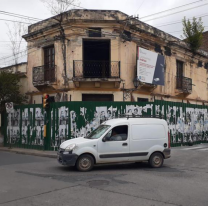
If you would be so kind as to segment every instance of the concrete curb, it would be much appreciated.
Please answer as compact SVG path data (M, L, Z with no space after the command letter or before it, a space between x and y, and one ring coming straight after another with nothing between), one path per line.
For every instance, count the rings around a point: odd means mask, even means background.
M56 151L55 150L53 155L53 151L43 151L35 150L33 151L26 149L10 148L12 149L4 147L0 147L0 151L10 152L19 154L30 155L43 157L56 158L57 158L57 157Z

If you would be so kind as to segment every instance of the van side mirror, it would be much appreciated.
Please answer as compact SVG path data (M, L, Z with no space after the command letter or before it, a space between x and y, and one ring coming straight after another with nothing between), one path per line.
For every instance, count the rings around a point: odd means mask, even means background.
M106 137L103 137L102 141L105 142L106 142Z

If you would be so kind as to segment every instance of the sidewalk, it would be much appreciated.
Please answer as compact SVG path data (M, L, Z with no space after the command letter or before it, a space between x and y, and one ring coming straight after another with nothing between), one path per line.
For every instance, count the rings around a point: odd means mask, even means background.
M50 151L36 150L32 149L16 148L11 148L11 149L7 147L0 147L0 152L2 151L9 152L13 152L19 154L31 155L44 157L55 158L57 157L57 151Z

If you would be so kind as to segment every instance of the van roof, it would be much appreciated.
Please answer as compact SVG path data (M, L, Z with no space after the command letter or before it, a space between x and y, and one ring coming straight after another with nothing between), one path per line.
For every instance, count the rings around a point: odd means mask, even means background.
M105 124L110 125L114 125L122 123L128 123L126 122L132 123L136 123L149 124L154 123L167 124L167 123L164 119L154 118L130 118L124 117L126 118L118 118L105 121L104 125Z

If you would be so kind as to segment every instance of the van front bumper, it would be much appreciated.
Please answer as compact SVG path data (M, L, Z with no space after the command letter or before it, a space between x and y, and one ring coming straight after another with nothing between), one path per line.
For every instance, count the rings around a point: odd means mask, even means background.
M169 148L167 148L163 150L164 159L170 158L171 156L171 149Z
M77 158L78 158L78 155L71 152L70 154L70 152L66 154L64 154L62 153L64 152L59 150L57 153L57 159L60 164L70 166L75 166Z

